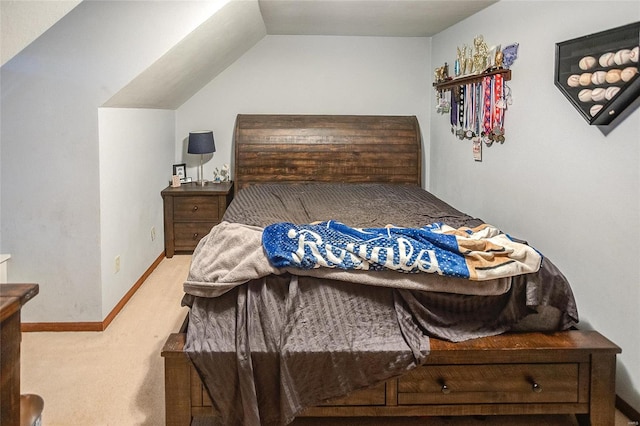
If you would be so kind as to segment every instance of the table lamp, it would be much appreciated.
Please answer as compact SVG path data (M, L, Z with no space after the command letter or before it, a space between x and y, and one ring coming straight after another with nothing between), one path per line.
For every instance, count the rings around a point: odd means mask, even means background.
M193 131L189 133L188 149L188 153L193 154L200 154L200 166L198 184L205 186L206 180L204 179L203 168L203 158L204 154L215 153L215 145L212 131L202 130L204 131Z

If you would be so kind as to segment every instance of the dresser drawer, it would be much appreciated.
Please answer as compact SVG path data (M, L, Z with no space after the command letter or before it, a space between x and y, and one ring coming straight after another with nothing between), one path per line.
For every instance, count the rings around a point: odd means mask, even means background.
M174 225L174 244L176 250L193 250L201 239L210 232L213 226L217 224L217 222L202 222L184 223L176 222Z
M578 402L578 363L559 363L554 364L450 365L430 365L419 367L398 380L398 405L424 404L491 403L498 401L504 403L541 403Z
M318 406L338 406L361 405L386 405L386 381L373 386L365 389L354 391L347 396L330 400L322 404Z
M219 221L219 197L203 196L187 196L183 197L174 197L174 211L173 213L175 221Z

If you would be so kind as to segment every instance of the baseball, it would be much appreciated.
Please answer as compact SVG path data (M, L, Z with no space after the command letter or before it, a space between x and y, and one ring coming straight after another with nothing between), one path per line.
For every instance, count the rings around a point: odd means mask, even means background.
M570 76L567 81L567 85L570 87L578 87L580 84L579 79L580 81L580 77L578 74L574 74Z
M591 116L593 116L597 115L600 110L602 109L603 105L599 104L595 104L590 108L590 112Z
M628 49L622 49L618 51L617 51L614 56L614 62L618 65L623 65L629 62L630 62L631 51Z
M620 90L620 87L614 86L610 86L612 87L608 87L605 91L605 98L608 100L610 100L617 95L617 94Z
M597 102L599 102L605 99L605 95L606 91L604 88L594 88L591 93L591 97L592 101Z
M592 68L596 63L596 59L594 57L590 56L584 56L579 62L579 68L583 70L588 70Z
M637 46L630 50L630 60L637 63L639 58L639 52L640 48Z
M638 71L639 70L635 67L627 67L621 71L621 75L620 76L623 81L626 82L630 81Z
M580 75L579 80L579 84L582 86L587 86L591 84L591 80L592 74L590 73L584 73Z
M592 99L592 90L588 89L583 89L578 93L578 97L581 102L590 102Z
M614 56L613 55L613 60L616 64L617 65L621 65L628 64L631 59L631 51L628 49L621 49L623 50L618 50Z
M591 80L594 85L597 85L604 84L606 80L606 71L597 71L592 74L592 76Z
M607 72L607 73L605 78L607 83L616 83L620 81L621 77L621 70L617 69L612 69Z
M614 58L614 54L610 52L608 52L600 56L599 61L600 66L605 67L613 66L615 63Z

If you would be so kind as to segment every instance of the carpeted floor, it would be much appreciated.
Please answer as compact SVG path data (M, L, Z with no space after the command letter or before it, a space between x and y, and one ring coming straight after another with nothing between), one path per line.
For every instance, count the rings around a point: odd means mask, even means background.
M43 426L125 426L142 425L155 426L164 425L164 387L163 364L160 352L165 340L170 333L178 330L186 313L186 308L181 308L182 284L189 268L190 256L183 255L163 260L107 329L103 332L23 333L22 346L22 393L36 393L44 398ZM406 419L391 418L383 419L296 419L293 426L339 426L496 425L576 425L573 416L528 416L520 417L500 416L480 418L427 417ZM629 420L617 411L616 426L629 426ZM207 421L199 420L193 424L208 425Z
M183 294L182 283L186 277L191 257L182 255L163 260L120 313L104 332L23 333L22 352L22 393L34 393L44 397L43 426L93 426L164 425L164 389L163 360L160 355L163 344L170 332L178 330L186 314L186 309L179 306Z

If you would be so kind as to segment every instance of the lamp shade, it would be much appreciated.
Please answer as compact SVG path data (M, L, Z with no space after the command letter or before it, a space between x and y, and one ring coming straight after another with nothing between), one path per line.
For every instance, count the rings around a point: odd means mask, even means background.
M215 146L214 139L212 131L194 131L189 133L188 149L188 153L193 154L204 154L213 153L216 151Z

